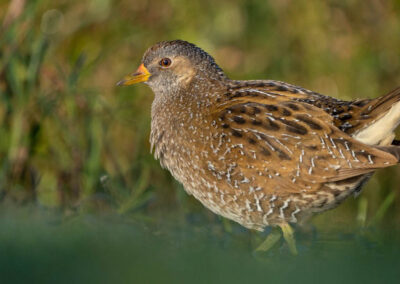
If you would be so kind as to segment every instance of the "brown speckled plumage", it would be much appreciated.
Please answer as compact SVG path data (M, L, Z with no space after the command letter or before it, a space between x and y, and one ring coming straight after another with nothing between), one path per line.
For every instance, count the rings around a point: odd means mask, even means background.
M378 99L367 99L348 102L329 97L289 84L272 80L236 81L228 78L209 55L194 45L180 40L158 43L146 52L142 62L146 70L151 74L146 82L156 94L152 106L151 143L156 157L184 187L186 191L215 213L235 221L248 228L262 230L265 226L296 222L316 212L320 212L334 207L355 191L359 191L362 185L376 169L398 164L398 148L392 145L393 132L400 119L400 89ZM373 126L385 122L385 128L377 134ZM170 66L161 66L163 57L171 60Z

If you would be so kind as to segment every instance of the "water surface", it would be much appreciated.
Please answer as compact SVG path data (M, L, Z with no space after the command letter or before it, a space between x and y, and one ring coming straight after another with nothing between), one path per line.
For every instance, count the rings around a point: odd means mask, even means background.
M221 225L196 223L192 226L175 224L172 217L161 225L153 225L138 218L114 215L83 215L68 217L59 216L53 212L22 211L4 211L0 218L0 274L7 283L89 283L172 283L248 283L252 282L269 283L284 282L336 283L340 282L365 283L397 283L400 278L400 231L396 229L351 229L319 231L312 227L304 231L297 231L296 236L299 252L297 257L292 256L283 242L265 256L254 256L253 249L264 235L252 233L233 224L231 232L227 232Z

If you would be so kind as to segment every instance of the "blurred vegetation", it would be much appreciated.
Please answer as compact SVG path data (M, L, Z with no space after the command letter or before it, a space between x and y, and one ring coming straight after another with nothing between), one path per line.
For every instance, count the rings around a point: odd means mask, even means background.
M0 228L8 228L0 230L0 272L2 283L242 283L397 283L400 276L398 267L400 248L400 230L393 230L385 236L381 230L373 234L373 239L364 236L334 233L328 236L318 237L311 246L299 245L300 253L296 258L281 251L263 259L256 258L249 253L250 248L244 236L233 236L227 233L221 236L208 232L172 227L160 231L156 234L140 225L120 216L101 218L82 218L63 222L63 226L55 226L59 221L57 217L26 210L15 215L15 211L1 210ZM48 226L49 221L54 226Z
M341 1L293 0L271 1L254 0L194 1L172 0L62 0L54 1L0 0L0 206L30 206L57 211L65 217L76 216L80 213L117 214L157 226L166 223L191 226L201 229L210 228L223 237L227 231L248 235L245 230L212 214L191 197L187 196L180 185L152 158L148 141L150 125L150 108L153 97L151 90L144 85L127 88L116 88L115 83L126 74L135 70L144 51L155 42L180 38L195 43L213 55L230 77L237 79L272 79L285 81L329 95L345 99L375 97L383 94L400 85L400 2L396 0ZM314 218L314 225L325 230L339 225L345 228L363 227L370 225L392 228L400 225L399 167L379 171L366 186L360 198L351 198L338 208Z

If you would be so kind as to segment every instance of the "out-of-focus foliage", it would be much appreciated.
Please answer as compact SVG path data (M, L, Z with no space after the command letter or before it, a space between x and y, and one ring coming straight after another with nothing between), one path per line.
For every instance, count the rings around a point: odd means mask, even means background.
M400 85L400 1L360 0L344 1L292 0L273 1L209 0L188 1L178 0L64 0L8 1L0 0L0 199L3 204L18 204L33 203L45 208L61 209L67 215L77 211L111 212L131 215L151 223L162 223L170 215L175 222L191 224L220 223L218 218L204 209L193 198L186 195L181 187L152 157L148 140L150 125L150 108L153 96L150 89L145 86L118 88L114 85L122 76L135 70L145 49L160 40L182 39L195 43L213 55L230 77L238 79L272 79L285 81L329 95L347 99L379 96ZM400 224L399 167L380 171L367 185L360 199L350 199L342 207L316 218L315 225L328 227L333 223L346 223L350 226L372 224ZM232 230L231 223L224 221L219 226L225 230Z
M400 248L400 232L392 229L389 235L380 230L370 236L355 234L330 233L314 239L312 244L303 245L302 239L313 239L313 236L297 237L300 254L296 257L289 255L282 249L265 258L257 258L252 255L250 243L246 241L245 235L229 234L217 235L211 232L194 230L177 226L158 231L157 234L136 223L128 222L128 218L118 216L103 218L86 218L64 221L61 226L55 215L37 214L29 210L13 211L0 210L0 272L2 283L173 283L358 283L397 283L400 276L400 272L398 268Z

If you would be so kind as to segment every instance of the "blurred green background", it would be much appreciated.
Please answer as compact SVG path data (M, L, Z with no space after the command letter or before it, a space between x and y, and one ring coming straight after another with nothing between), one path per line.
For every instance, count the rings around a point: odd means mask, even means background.
M115 263L116 267L130 267L129 260L138 259L139 255L164 255L180 253L176 260L182 266L190 259L207 259L211 250L217 250L218 257L215 265L242 257L251 259L251 251L264 236L246 230L231 222L215 216L186 194L181 186L152 158L148 141L150 126L150 107L154 95L146 85L122 88L114 87L117 81L138 67L144 50L160 40L182 39L195 43L211 54L230 77L236 79L272 79L284 81L342 99L379 97L400 85L400 1L362 0L339 1L295 0L270 1L260 0L189 1L177 0L55 0L0 0L0 214L0 239L3 244L0 249L0 263L14 257L17 263L7 262L10 268L26 257L26 248L37 247L42 249L20 263L22 270L39 259L53 263L46 258L49 251L68 252L67 261L86 253L78 248L92 242L90 236L96 236L108 244L108 256L116 260L94 263L85 270L84 259L77 267L89 275L91 270ZM400 167L378 171L357 199L350 198L339 208L315 217L299 242L309 260L322 250L344 252L337 259L338 264L348 249L361 246L361 251L376 260L376 256L399 250L400 206ZM115 223L123 223L124 229L111 237ZM167 250L158 246L178 242L183 245ZM89 251L99 254L103 245L91 244ZM199 255L191 251L196 244L208 252ZM119 258L115 251L130 251L133 255ZM155 243L147 250L137 244L143 241ZM76 248L74 240L82 234L88 234ZM383 239L395 247L377 246ZM47 246L53 234L61 238ZM351 243L343 240L343 234L350 234ZM77 225L68 231L70 221ZM253 267L265 268L261 262ZM386 262L394 263L389 255ZM2 250L11 247L6 255ZM361 252L352 250L355 257ZM279 264L286 261L277 259Z

